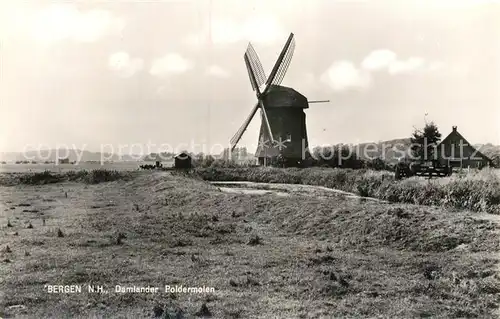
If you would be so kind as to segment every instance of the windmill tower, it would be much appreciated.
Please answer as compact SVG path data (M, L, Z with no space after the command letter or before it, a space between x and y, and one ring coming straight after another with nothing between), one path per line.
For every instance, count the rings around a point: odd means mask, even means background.
M244 58L252 88L256 93L257 101L246 120L231 140L231 151L233 151L258 109L260 109L262 123L260 128L258 148L255 155L259 158L259 163L265 165L276 162L279 157L285 166L296 166L302 164L308 145L305 110L309 107L309 103L321 103L330 101L308 101L306 97L295 90L291 88L280 85L289 66L295 47L294 33L291 33L282 50L267 80L261 62L250 42L244 56Z

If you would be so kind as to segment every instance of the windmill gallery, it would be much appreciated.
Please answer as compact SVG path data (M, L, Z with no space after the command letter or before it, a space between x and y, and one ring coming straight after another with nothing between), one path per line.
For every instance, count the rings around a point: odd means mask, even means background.
M295 35L291 32L270 74L267 79L261 61L250 42L244 55L244 59L252 89L256 92L257 101L250 113L239 129L230 140L231 146L231 151L233 151L258 110L260 109L261 122L258 147L255 153L260 165L266 165L278 162L286 166L303 166L304 155L302 150L307 150L308 144L305 113L304 109L308 108L310 103L322 103L329 102L328 100L316 101L310 101L303 95L292 88L280 85L285 75L291 61L295 47Z

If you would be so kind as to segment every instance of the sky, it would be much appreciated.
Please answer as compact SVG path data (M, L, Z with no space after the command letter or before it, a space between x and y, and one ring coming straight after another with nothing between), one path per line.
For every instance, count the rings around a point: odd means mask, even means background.
M55 148L62 145L95 151L149 145L153 149L167 145L176 148L180 145L226 145L248 115L256 100L248 78L243 56L249 41L254 45L268 75L290 31L295 34L296 47L290 66L282 84L293 87L311 100L328 99L330 103L309 105L306 114L309 141L311 145L367 142L409 137L415 127L422 127L426 121L434 121L445 137L454 125L472 143L500 143L500 5L499 1L440 0L354 1L316 0L261 0L53 1L26 1L2 0L0 7L0 151L21 151L27 148ZM256 117L239 143L254 150L257 143L260 118Z

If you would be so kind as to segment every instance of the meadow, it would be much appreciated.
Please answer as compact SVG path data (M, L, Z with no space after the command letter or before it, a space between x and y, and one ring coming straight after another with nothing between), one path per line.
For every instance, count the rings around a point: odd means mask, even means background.
M417 317L458 318L497 318L500 299L500 277L498 273L498 221L469 210L398 203L364 202L340 196L325 198L299 195L289 196L228 194L201 179L202 173L221 179L238 175L242 179L265 179L269 181L310 182L323 176L322 184L347 188L353 180L392 180L385 172L326 172L322 170L283 170L266 168L252 171L196 170L197 178L159 171L94 171L57 174L4 174L0 188L0 279L0 317L43 318L153 318L191 318L211 316L215 318L413 318ZM207 293L116 293L115 285L160 286L173 285L214 287L215 291ZM48 284L104 285L108 293L49 294L44 286Z
M151 162L134 162L130 162L98 163L85 162L76 164L46 164L42 163L32 164L14 164L12 163L0 164L0 173L40 173L45 171L49 171L53 173L62 173L72 171L81 171L85 170L88 171L102 169L110 170L127 171L138 169L139 165L155 163ZM174 163L166 163L163 165L171 165Z

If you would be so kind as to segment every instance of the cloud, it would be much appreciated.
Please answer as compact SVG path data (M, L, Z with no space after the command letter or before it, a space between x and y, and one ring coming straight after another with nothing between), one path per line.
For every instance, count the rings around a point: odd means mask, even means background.
M48 44L59 41L69 39L82 42L92 42L104 36L112 34L117 34L121 32L125 25L124 20L114 16L109 12L105 10L91 10L83 12L77 9L75 5L59 4L54 4L34 14L33 19L23 21L31 21L31 32L35 39L43 43Z
M408 73L423 69L426 63L424 59L419 57L410 57L410 58L404 61L398 60L394 61L390 64L388 69L389 73L395 75L395 74Z
M30 20L31 16L26 8L26 4L21 2L21 6L20 4L15 5L11 2L3 2L0 6L0 37L2 42L9 39L19 37L20 34L25 34Z
M270 14L255 14L243 21L237 21L230 19L212 19L210 31L207 25L200 33L188 35L183 42L192 46L200 46L207 43L211 39L212 44L227 44L236 43L242 41L251 41L256 43L269 44L286 38L286 33L276 17Z
M356 67L352 62L344 60L333 63L322 76L320 80L324 83L328 85L335 91L342 91L351 89L356 88L366 88L370 86L372 80L370 74L366 71Z
M218 78L226 78L230 77L230 73L221 67L217 65L211 65L211 66L207 68L206 73L207 75L212 76Z
M151 67L150 72L153 76L164 76L170 74L180 74L185 72L193 68L194 66L193 62L176 53L169 53L164 56L160 58L154 60Z
M272 43L276 41L281 40L287 35L276 18L270 15L261 14L250 17L242 27L241 32L244 38L242 40L249 40L258 43Z
M434 61L428 64L428 70L431 71L437 71L443 69L445 65L443 62L439 61Z
M120 75L124 77L130 77L144 68L144 61L139 58L131 58L129 54L125 52L121 51L122 52L117 52L110 55L108 61L108 66L111 70L116 72Z
M441 69L443 65L443 62L437 61L429 62L420 57L410 57L407 59L401 59L397 57L397 54L390 50L385 49L375 50L370 53L362 60L360 67L371 72L378 71L386 71L392 75L396 75L406 73L410 73L418 71L435 71Z
M446 9L446 10L458 8L459 9L470 9L471 7L489 4L499 4L500 2L499 0L445 0L426 2L418 0L420 1L416 1L417 4L422 6L431 7L432 9L437 8Z
M412 73L418 71L428 71L433 72L441 69L445 65L439 61L429 62L420 57L411 57L404 60L398 58L395 52L385 49L371 51L361 62L358 68L353 62L347 60L334 62L321 77L321 82L328 84L334 91L342 91L355 88L361 89L365 89L371 86L373 79L372 74L375 72L385 71L392 75L397 75L407 73Z
M364 58L361 64L362 68L367 69L365 70L375 71L387 68L394 62L396 61L396 54L389 50L377 50L373 51Z

